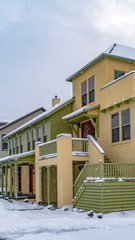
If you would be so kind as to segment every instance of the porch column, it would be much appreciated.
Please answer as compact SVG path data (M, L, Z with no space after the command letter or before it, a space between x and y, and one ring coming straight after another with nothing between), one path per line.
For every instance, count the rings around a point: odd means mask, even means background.
M72 205L73 203L73 179L72 160L72 135L70 134L61 134L57 135L57 156L58 160L57 169L57 180L58 198L58 207L62 207L65 205Z
M17 185L17 163L16 162L14 163L15 167L15 198L17 199L18 186Z
M5 194L7 197L7 173L8 169L6 164L5 169Z
M52 167L48 166L47 167L47 193L48 205L52 204L51 203L51 198L50 185L50 168Z
M3 196L3 190L4 184L3 177L4 167L2 165L1 170L1 193Z
M36 202L39 202L41 199L41 191L42 193L41 188L41 180L40 182L41 178L41 168L39 167L39 163L40 149L39 144L42 142L37 142L35 145L35 188L36 198Z
M10 164L10 197L12 197L12 164Z

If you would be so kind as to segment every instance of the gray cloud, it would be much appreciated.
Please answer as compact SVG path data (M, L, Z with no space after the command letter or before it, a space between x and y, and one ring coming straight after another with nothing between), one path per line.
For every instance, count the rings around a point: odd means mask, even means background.
M108 0L54 0L50 1L40 0L0 0L0 41L1 51L0 58L0 70L1 92L0 96L1 108L1 118L9 118L13 119L26 113L42 105L48 109L51 105L51 99L57 94L63 101L72 95L71 84L66 82L65 79L105 49L114 42L133 46L134 42L135 21L134 12L135 3L131 0L112 0L108 5Z

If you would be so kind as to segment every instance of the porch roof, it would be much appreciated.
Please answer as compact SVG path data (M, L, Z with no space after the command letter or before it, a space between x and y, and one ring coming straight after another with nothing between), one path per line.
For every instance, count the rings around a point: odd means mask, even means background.
M33 156L35 154L35 150L27 152L26 152L13 155L11 155L4 157L0 159L0 164L8 162L11 160L17 161L18 159L23 158L29 156Z
M68 120L66 121L70 120L68 121L72 120L71 121L75 119L77 119L75 120L79 122L85 120L86 118L87 117L83 116L83 113L85 113L90 110L93 110L101 108L100 107L100 105L96 105L94 106L89 106L83 107L69 114L64 116L64 117L61 118L64 120Z

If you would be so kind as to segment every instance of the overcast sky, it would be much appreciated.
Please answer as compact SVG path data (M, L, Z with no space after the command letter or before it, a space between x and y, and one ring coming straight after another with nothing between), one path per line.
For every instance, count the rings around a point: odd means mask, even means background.
M0 91L0 119L14 119L42 106L50 110L51 104L51 99L56 95L63 101L72 96L72 84L64 80L107 48L113 43L117 43L130 46L135 47L135 0L44 0L0 0Z

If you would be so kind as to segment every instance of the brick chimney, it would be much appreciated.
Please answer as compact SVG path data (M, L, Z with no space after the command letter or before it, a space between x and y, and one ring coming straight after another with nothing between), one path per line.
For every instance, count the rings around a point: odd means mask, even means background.
M55 106L55 105L60 103L60 99L59 98L58 99L56 95L55 98L52 99L52 107Z

